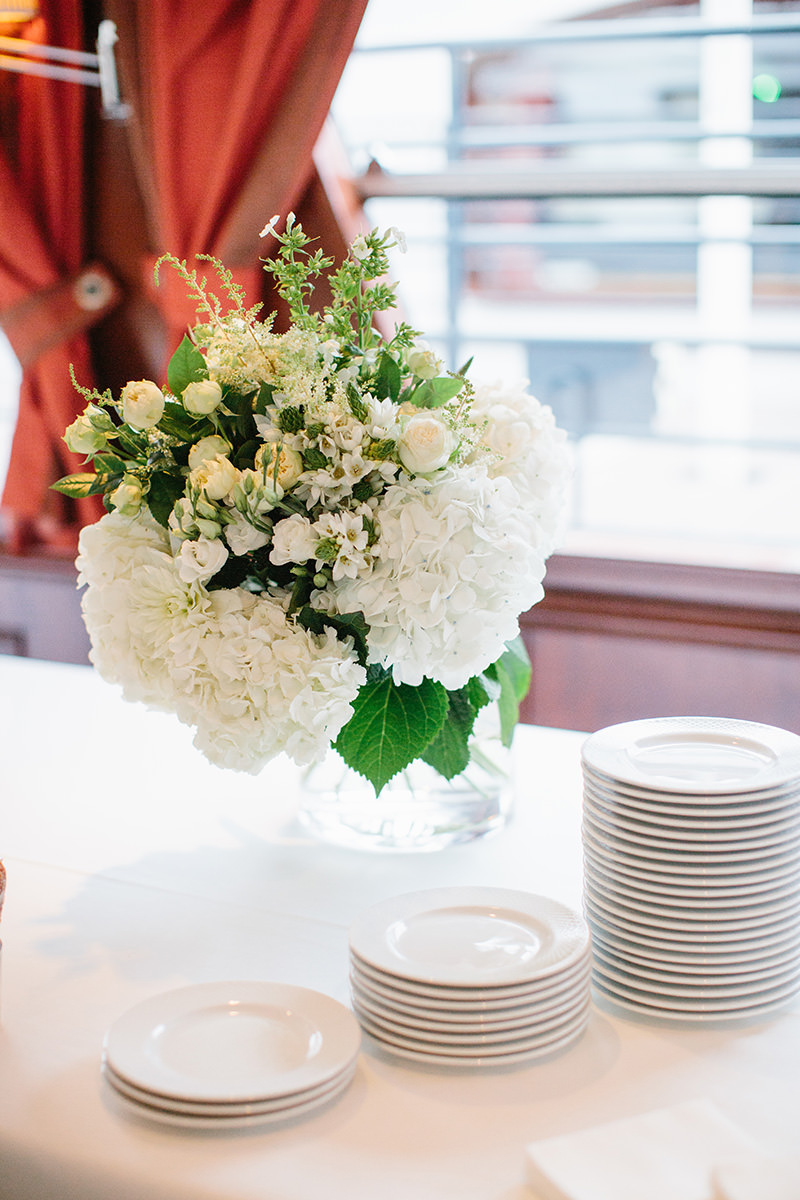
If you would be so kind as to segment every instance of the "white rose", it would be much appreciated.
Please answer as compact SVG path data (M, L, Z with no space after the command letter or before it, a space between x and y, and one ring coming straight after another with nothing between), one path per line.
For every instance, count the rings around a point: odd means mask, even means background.
M233 555L241 556L254 551L266 545L269 540L268 534L254 527L241 512L233 511L229 522L225 528L225 537Z
M107 439L105 435L96 431L86 415L82 414L66 429L63 439L71 452L88 456L93 455L106 447Z
M278 457L277 478L278 485L285 491L291 488L298 480L304 469L302 458L298 452L284 445L280 449ZM273 486L276 479L275 464L275 448L273 444L268 443L258 449L255 458L255 465L263 480L266 471L266 482L268 486Z
M201 536L197 541L184 541L181 545L177 560L180 579L186 583L207 581L221 569L228 557L228 550L220 539L210 539Z
M125 474L119 486L109 495L109 503L124 515L133 516L137 514L141 508L143 493L140 481L134 476Z
M417 377L424 380L431 379L439 375L443 368L443 364L426 342L420 341L407 352L406 359L408 369Z
M441 420L434 415L419 412L409 419L397 444L398 453L402 464L410 474L428 474L446 465L455 447L455 438L451 429Z
M121 393L123 421L137 429L147 429L156 425L163 415L165 401L162 391L154 382L145 380L127 382Z
M190 414L198 416L207 415L215 410L222 400L222 390L220 384L214 380L208 379L189 383L182 393L182 399L184 407Z
M213 458L206 460L190 472L189 479L190 486L203 490L209 500L219 500L226 496L239 480L239 473L237 469L225 455L216 454Z
M204 462L212 459L218 455L227 455L231 448L224 437L214 434L201 439L189 450L188 463L190 470L194 470Z
M304 563L315 556L319 536L308 519L297 513L276 523L273 530L273 546L269 556L272 563L276 565L284 565L288 563Z

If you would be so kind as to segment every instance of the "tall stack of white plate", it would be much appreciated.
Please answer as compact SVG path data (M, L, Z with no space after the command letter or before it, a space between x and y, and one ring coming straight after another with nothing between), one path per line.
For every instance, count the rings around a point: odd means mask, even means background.
M332 998L309 989L265 982L214 982L189 986L150 997L122 1014L109 1029L104 1042L102 1071L114 1094L116 1104L130 1113L153 1122L191 1129L225 1130L290 1120L312 1113L340 1096L353 1079L361 1042L361 1029L351 1011Z
M434 888L398 897L374 905L355 920L350 931L351 986L354 1009L364 1030L395 1055L421 1063L460 1067L491 1067L529 1061L567 1049L586 1027L590 1004L589 930L579 914L549 898L502 888Z
M637 1013L668 1020L736 1020L760 1018L780 1009L800 990L800 736L776 727L731 719L678 717L636 721L609 727L591 735L583 745L585 910L592 936L593 984L598 995Z

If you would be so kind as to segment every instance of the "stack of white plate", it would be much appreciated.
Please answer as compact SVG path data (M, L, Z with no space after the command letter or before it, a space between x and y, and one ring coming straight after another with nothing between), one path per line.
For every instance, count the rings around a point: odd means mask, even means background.
M287 1120L309 1114L339 1096L353 1080L362 1034L351 1011L327 996L300 987L256 982L193 985L148 998L122 1015L106 1033L102 1071L118 1102L137 1115L160 1123L189 1128L228 1129Z
M420 1063L476 1067L525 1062L566 1049L583 1032L588 1019L590 962L588 929L579 914L553 900L504 888L435 888L402 896L374 905L356 920L350 930L351 985L354 1008L364 1030L394 1054Z
M643 720L609 727L590 736L583 746L585 908L592 935L596 993L631 1011L671 1020L738 1020L766 1016L787 1004L800 988L800 736L771 726L730 719L692 717Z

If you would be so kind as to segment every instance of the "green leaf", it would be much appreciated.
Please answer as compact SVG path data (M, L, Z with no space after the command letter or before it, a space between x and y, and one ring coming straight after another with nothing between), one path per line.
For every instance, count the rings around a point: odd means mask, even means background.
M179 396L190 382L205 379L208 375L206 360L186 334L173 355L168 366L167 375L168 384L171 391L175 396Z
M182 476L161 473L151 476L149 489L146 497L146 501L152 515L157 522L166 528L168 524L168 520L177 499L184 495L185 481Z
M55 490L75 499L86 497L97 492L98 476L94 473L77 473L69 475L50 485L52 490Z
M463 772L470 760L469 740L477 714L477 710L471 701L468 686L455 692L448 692L449 706L447 716L443 726L420 757L448 780Z
M335 748L347 764L371 782L377 795L388 781L422 754L444 724L448 708L447 692L441 684L425 678L418 687L395 684L388 674L373 682L367 682L360 690L353 705L354 715L336 738Z
M401 389L402 379L400 367L394 357L385 350L381 353L378 363L378 368L375 374L373 384L373 392L378 399L390 398L394 401L397 401Z
M321 634L326 626L332 627L340 638L349 637L353 638L358 659L362 666L366 665L368 647L367 642L369 627L361 611L334 615L316 610L305 604L297 614L298 623L310 632Z
M458 394L465 385L465 380L460 377L447 376L424 381L413 393L410 398L417 407L426 408L438 408Z
M109 475L123 474L127 470L127 465L123 460L112 454L108 453L100 453L94 456L94 465L96 470Z
M268 406L273 403L274 386L262 381L253 406L253 411L262 416L266 415Z
M519 636L507 644L504 654L485 673L487 677L495 679L501 688L498 702L501 730L501 739L504 745L510 746L519 716L519 706L529 690L532 674L530 661L522 638Z
M159 430L183 441L196 441L207 432L213 432L213 425L205 419L189 414L179 402L167 400L159 424ZM203 421L203 427L198 423Z

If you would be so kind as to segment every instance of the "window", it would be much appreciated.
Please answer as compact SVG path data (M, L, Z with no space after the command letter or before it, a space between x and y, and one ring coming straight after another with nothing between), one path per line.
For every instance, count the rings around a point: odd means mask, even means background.
M564 549L571 553L789 571L800 571L800 323L800 3L761 3L757 0L704 0L699 4L617 4L608 10L568 1L535 7L510 2L460 9L456 39L449 5L424 4L428 18L405 26L430 30L426 44L396 43L396 7L388 0L371 0L359 42L334 102L333 117L349 152L371 223L405 229L409 253L395 264L404 316L429 336L452 369L474 354L474 376L524 376L570 432L577 460L571 527ZM559 23L544 26L537 18L545 11Z

